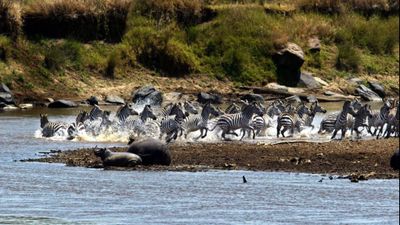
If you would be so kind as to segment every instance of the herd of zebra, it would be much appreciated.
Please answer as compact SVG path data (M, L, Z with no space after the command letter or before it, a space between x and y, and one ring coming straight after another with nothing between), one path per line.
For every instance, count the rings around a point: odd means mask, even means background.
M209 131L217 130L216 134L225 140L229 139L226 135L240 136L237 132L241 132L241 140L247 136L253 139L257 136L266 136L266 129L276 127L276 135L284 137L289 131L289 136L293 136L296 132L300 133L307 126L314 130L313 121L317 113L326 113L327 111L316 101L309 104L302 102L295 103L284 100L275 100L266 107L262 104L257 102L250 102L232 103L224 111L210 103L203 104L187 101L169 104L162 108L155 108L148 105L140 106L129 103L122 106L114 113L101 109L98 105L94 105L90 112L80 111L74 122L70 124L63 122L50 122L46 115L40 115L41 133L43 137L64 136L73 139L83 133L95 136L106 133L124 133L132 137L141 137L157 136L168 143L182 136L186 139L191 132L200 131L200 136L193 138L197 140L206 137ZM370 105L361 103L357 100L344 102L342 110L337 114L331 114L322 119L318 133L333 133L331 139L335 138L338 131L342 131L340 139L344 138L347 130L355 131L359 139L362 129L366 129L371 136L381 137L399 136L399 102L395 100L386 100L379 111L372 111ZM136 110L142 106L143 110Z

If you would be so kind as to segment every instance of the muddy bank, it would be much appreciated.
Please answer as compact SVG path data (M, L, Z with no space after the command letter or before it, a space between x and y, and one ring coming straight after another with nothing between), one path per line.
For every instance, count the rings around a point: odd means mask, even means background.
M395 149L399 148L399 140L395 138L391 139L381 140L352 141L348 140L344 141L336 141L325 143L285 143L272 145L262 144L254 144L239 142L230 142L210 144L201 143L173 144L170 148L173 159L171 166L154 166L148 167L140 166L133 169L148 170L194 171L200 171L212 169L242 169L247 170L301 172L347 176L352 175L358 179L369 178L399 178L399 173L391 169L389 165L389 160ZM77 166L93 168L103 168L100 159L95 157L92 149L79 149L70 151L53 151L42 158L25 160L23 161L30 161L54 163L61 163L71 166ZM126 148L113 148L113 151L126 151ZM122 169L120 168L106 168L109 169Z

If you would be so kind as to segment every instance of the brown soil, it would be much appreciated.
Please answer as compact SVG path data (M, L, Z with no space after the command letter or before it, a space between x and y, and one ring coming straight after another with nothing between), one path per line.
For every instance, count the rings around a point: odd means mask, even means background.
M158 166L144 167L140 166L132 169L157 170L190 171L196 171L214 169L238 169L264 171L276 171L299 172L326 174L334 174L343 176L347 176L356 180L372 178L399 178L399 173L391 169L389 165L389 160L395 149L399 148L399 140L395 138L391 139L359 141L336 141L325 143L284 143L272 145L264 144L254 144L239 142L228 142L211 144L207 143L185 144L174 144L169 147L173 158L172 166ZM37 159L30 159L25 161L34 161L54 163L63 163L69 166L76 166L102 168L101 160L93 155L93 149L80 149L78 150L51 153L48 157ZM126 148L113 148L114 151L126 151ZM120 168L110 168L113 169L122 169Z

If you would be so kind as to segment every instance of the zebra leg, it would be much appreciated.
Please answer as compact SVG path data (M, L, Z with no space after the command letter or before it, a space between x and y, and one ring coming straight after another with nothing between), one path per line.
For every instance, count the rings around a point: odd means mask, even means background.
M286 127L284 127L281 131L282 138L283 137L285 137L284 133L289 129Z
M279 138L280 130L281 128L279 124L278 123L277 130L277 138Z
M202 129L205 131L203 136L201 137L204 138L206 137L208 132L208 128L206 127Z
M335 128L333 132L333 134L331 138L332 139L334 139L335 138L338 131L339 130Z
M346 128L342 128L342 133L340 141L341 140L344 138L345 138L345 136L347 129Z

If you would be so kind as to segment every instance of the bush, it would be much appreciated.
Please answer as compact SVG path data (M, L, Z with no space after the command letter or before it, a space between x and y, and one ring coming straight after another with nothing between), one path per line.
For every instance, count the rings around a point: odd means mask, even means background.
M114 79L115 77L115 69L119 63L120 61L120 57L118 53L116 52L114 52L108 57L107 64L105 71L105 75L107 78Z
M44 53L44 67L50 70L56 71L60 70L63 66L68 65L79 67L81 66L81 56L82 58L81 46L78 42L67 40L60 44L50 44Z
M22 25L23 24L21 16L21 9L20 5L16 2L9 0L0 0L0 33L5 34L11 36L13 40L16 40L19 35L21 31Z
M338 53L336 61L336 68L340 70L342 70L356 72L359 70L360 61L361 61L359 54L352 44L344 43L346 44L342 44L338 45Z
M8 60L11 56L11 51L12 45L9 39L10 38L8 38L4 36L0 36L0 60L4 62L8 61Z

